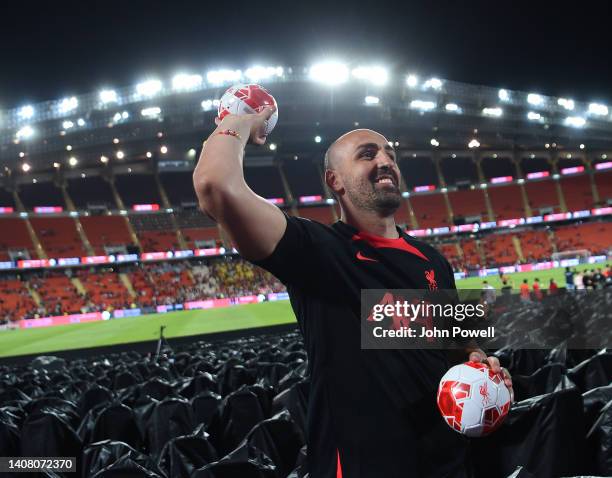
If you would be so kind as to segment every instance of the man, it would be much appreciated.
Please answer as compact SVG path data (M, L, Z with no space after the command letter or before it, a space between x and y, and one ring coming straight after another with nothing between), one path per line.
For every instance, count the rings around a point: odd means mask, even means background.
M542 298L542 292L541 290L539 278L535 278L534 281L532 288L533 286L533 291L535 300L541 300Z
M523 279L523 281L521 285L520 286L520 297L522 301L530 301L530 291L528 281L527 279Z
M256 194L245 184L242 163L246 141L259 145L265 144L265 125L273 110L266 109L256 115L226 116L206 142L194 174L194 184L202 210L218 221L229 234L243 257L272 272L286 285L305 340L309 361L310 388L308 418L308 462L310 478L443 477L464 477L465 440L445 425L435 405L437 384L449 365L442 351L404 350L361 350L360 345L360 289L412 288L417 289L454 288L453 273L448 263L435 249L408 236L396 226L393 216L400 204L399 173L394 151L383 136L370 130L355 130L341 137L330 147L325 160L325 182L341 204L343 218L331 227L309 220L288 216ZM471 349L469 359L488 362L494 371L501 371L498 360ZM510 377L505 371L507 384L511 387Z
M492 305L495 303L496 297L496 291L495 287L490 284L489 284L487 280L483 280L482 294L482 298L487 304Z
M570 267L566 267L565 271L565 275L566 289L569 290L573 290L575 286L574 285L574 274Z
M549 295L556 295L558 292L558 286L552 277L549 282Z

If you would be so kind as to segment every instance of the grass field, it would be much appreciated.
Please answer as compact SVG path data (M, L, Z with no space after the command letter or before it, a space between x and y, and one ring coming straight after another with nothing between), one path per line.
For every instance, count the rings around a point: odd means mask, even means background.
M165 314L156 314L113 320L35 329L28 329L0 332L0 357L45 353L56 351L157 340L161 324L166 326L165 337L170 338L290 323L296 321L288 301L244 305L227 308L173 312ZM510 275L514 287L518 288L523 279L529 279L530 286L537 276L540 280L543 288L547 288L550 278L554 278L559 286L565 286L564 270L560 268L544 271L517 273ZM478 289L482 287L483 278L470 278L457 281L457 287L465 289ZM501 282L498 276L491 276L485 279L496 288L501 288ZM592 269L592 265L582 265L577 270Z

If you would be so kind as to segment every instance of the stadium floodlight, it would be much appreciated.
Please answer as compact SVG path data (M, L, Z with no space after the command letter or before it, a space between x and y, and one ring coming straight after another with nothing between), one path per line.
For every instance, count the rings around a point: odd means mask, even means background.
M125 111L124 110L121 114L121 119L122 119L126 120L125 119L129 118L129 112Z
M58 110L61 114L65 114L76 109L78 106L78 100L77 98L73 96L74 97L65 98L61 100L58 106Z
M436 138L432 138L430 141L431 146L436 147L438 147L440 143L439 142Z
M22 167L23 172L27 172L30 171L31 167L28 163L24 163L23 162Z
M510 101L510 94L508 90L504 89L500 89L498 92L498 98L502 101Z
M173 77L172 82L172 87L174 90L181 91L190 90L199 88L202 84L203 79L201 75L197 74L193 74L179 73Z
M67 145L66 148L67 151L72 151L73 147L71 145Z
M317 143L321 143L322 139L321 136L317 135L316 137L315 135L314 141Z
M104 164L108 163L109 159L107 156L102 155L100 158L100 161Z
M417 109L423 111L428 111L432 110L436 108L436 103L432 101L418 100L413 100L410 104L410 108L415 109Z
M161 112L161 108L157 107L149 107L141 110L141 115L145 117L152 118L158 117L159 116Z
M527 96L527 102L530 104L537 106L542 105L544 101L544 99L541 95L534 93L529 93Z
M462 110L461 109L457 104L453 103L449 103L445 105L445 107L446 111L451 112L457 113L461 113Z
M116 158L120 160L124 159L125 157L125 153L122 151L120 150L116 152Z
M148 159L152 158L152 153L149 151L146 152L146 156Z
M271 143L269 144L269 148L271 151L275 151L277 149L277 145L275 143Z
M62 122L62 128L65 130L69 129L74 127L74 123L71 121L67 120Z
M161 91L163 86L161 81L156 79L151 79L140 83L136 84L136 91L139 96L147 97L151 97L157 94Z
M120 142L119 138L113 138L113 141L112 139L113 144L118 144Z
M605 105L597 103L590 103L588 107L588 114L603 116L608 115L608 107Z
M565 125L578 128L584 127L586 123L586 121L584 118L576 116L570 116L565 118L564 123Z
M431 78L424 82L423 87L426 89L432 88L431 89L437 90L441 89L442 85L442 81L440 79L433 77L435 78Z
M85 125L85 120L83 118L79 118L77 121L77 125L81 127Z
M17 131L16 135L17 139L21 140L22 139L27 139L31 138L34 134L34 130L31 126L27 125Z
M25 156L25 152L20 152L19 155L20 158L24 158Z
M219 86L225 84L237 83L241 80L242 76L241 70L219 69L221 70L212 70L207 73L206 78L209 83L214 86Z
M204 111L209 111L213 109L213 100L208 99L201 101L201 106Z
M477 139L473 139L468 143L468 147L472 149L472 148L476 148L480 147L480 143Z
M187 156L190 158L195 158L196 154L197 153L195 148L190 148L187 153Z
M580 144L579 147L582 151L583 150L585 149L585 145L584 144Z
M114 90L107 89L99 92L99 98L101 102L101 103L105 104L110 103L117 103L118 101L118 96L116 91Z
M487 107L482 110L483 115L488 116L498 117L502 116L503 112L502 108L498 107Z
M120 121L122 118L121 113L117 112L113 117L113 121L116 122Z
M570 99L563 98L559 98L557 101L558 105L561 106L567 110L573 110L575 106L574 100Z
M314 81L322 83L331 86L338 85L344 83L348 80L349 71L346 65L342 63L333 61L318 63L312 66L309 71L309 77Z
M417 86L418 84L418 77L415 75L412 74L407 77L406 82L407 86L411 87L412 88Z
M35 111L33 106L31 105L26 105L22 107L21 107L18 112L18 116L22 119L31 119L34 115Z
M76 157L72 156L69 159L69 164L71 167L75 167L78 163L78 159Z
M261 80L268 79L276 77L282 77L284 73L284 69L279 66L273 67L254 66L249 68L245 71L245 75L249 80L253 82L257 82Z
M366 105L376 105L380 103L380 101L379 97L373 96L366 96L364 100Z
M167 154L168 150L168 147L164 145L163 144L160 148L160 153L163 154Z
M55 169L59 169L60 167L60 163L58 162L53 162L53 166Z
M382 86L386 84L388 80L389 76L388 72L386 68L379 66L362 67L353 68L352 74L355 78L368 81L373 84L378 86Z
M542 115L536 112L531 112L531 111L527 113L527 118L532 121L538 121L542 119Z

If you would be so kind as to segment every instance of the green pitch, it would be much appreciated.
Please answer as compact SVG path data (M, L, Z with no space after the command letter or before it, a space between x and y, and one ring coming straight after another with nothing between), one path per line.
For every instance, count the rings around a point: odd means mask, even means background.
M251 304L218 309L185 311L148 315L137 317L36 329L29 329L9 331L0 331L0 357L44 353L50 353L56 351L157 340L161 324L166 326L165 337L170 338L290 323L296 321L288 301L257 304ZM519 287L523 279L528 279L530 286L536 277L540 279L543 288L547 288L550 278L554 278L559 286L565 286L564 269L560 268L545 271L518 273L509 276L515 288ZM458 288L469 289L478 289L482 287L483 278L468 278L457 282ZM485 279L496 288L501 288L501 282L498 276L491 276ZM577 267L578 270L590 269L598 266L585 265Z

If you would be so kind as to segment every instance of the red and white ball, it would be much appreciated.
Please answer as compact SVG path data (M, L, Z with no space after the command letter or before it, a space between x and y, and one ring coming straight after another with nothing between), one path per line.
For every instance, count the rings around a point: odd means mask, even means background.
M437 400L438 407L447 424L456 431L470 437L478 437L487 435L499 427L505 419L509 411L511 403L511 396L501 374L495 373L482 363L468 362L450 368L442 378L438 389Z
M218 109L218 117L222 119L229 114L233 114L238 115L259 113L264 108L268 106L277 106L276 100L266 89L259 85L253 84L240 84L230 87L221 97ZM269 117L265 134L267 135L271 133L277 123L278 117L278 109Z

